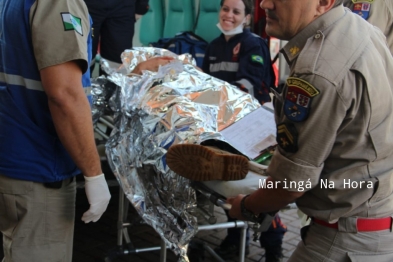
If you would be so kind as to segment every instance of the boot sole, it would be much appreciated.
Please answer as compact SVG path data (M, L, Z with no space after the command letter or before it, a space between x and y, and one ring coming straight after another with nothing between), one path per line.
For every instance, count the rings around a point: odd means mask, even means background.
M238 180L242 179L247 175L249 168L248 160L245 156L230 154L221 154L203 146L190 144L178 144L170 147L167 152L166 157L167 164L169 168L179 175L195 181L224 180L226 181L231 180Z

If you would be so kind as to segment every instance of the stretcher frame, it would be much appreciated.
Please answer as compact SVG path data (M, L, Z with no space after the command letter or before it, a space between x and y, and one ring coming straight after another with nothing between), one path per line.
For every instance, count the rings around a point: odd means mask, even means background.
M119 256L139 253L143 252L160 251L160 258L159 262L166 262L167 258L167 248L164 240L161 240L160 246L156 246L143 248L135 248L130 238L127 228L133 225L127 221L129 202L125 200L127 199L120 185L119 192L119 208L118 212L117 235L117 243L116 247L109 251L107 256L105 258L105 262L110 262ZM246 235L246 229L249 227L246 221L239 221L205 225L198 225L198 231L218 229L240 228L241 232L240 241L239 262L244 262L245 257ZM203 247L217 262L225 262L212 248L205 243ZM211 207L214 207L212 203Z
M110 262L118 256L134 254L143 252L160 251L160 258L159 262L166 262L167 258L167 248L164 240L161 240L160 246L156 246L143 248L135 248L129 236L128 229L132 224L127 220L129 204L129 201L126 201L126 195L119 184L119 204L118 211L117 234L117 240L116 247L109 251L107 256L105 258L105 262ZM209 190L209 188L201 183L193 183L193 187L210 200L209 210L199 207L197 202L198 211L204 216L208 216L207 220L209 224L205 225L198 225L198 231L219 229L238 228L240 229L239 258L239 262L244 262L245 258L246 238L246 231L248 227L248 222L239 220L232 222L215 223L217 222L214 215L214 205L219 206L225 209L225 197L224 197ZM114 127L110 118L105 116L100 117L94 129L96 133L102 137L106 141L109 137L110 132ZM258 237L259 233L267 230L273 218L272 216L266 216L266 219L260 224L253 224L254 232L254 242ZM204 243L203 247L217 262L225 262L211 247ZM101 161L107 161L106 157L101 153ZM106 127L106 130L101 130L100 125Z

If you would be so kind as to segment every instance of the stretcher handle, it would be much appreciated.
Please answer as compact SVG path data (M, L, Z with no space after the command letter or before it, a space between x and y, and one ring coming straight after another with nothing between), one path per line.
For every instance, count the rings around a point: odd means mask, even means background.
M231 204L226 203L226 201L224 197L209 189L201 183L199 182L194 181L191 185L207 198L214 204L226 210L230 210L231 208Z
M225 210L230 210L232 206L231 204L227 203L222 199L217 199L216 204L218 206L224 209Z
M266 165L262 165L257 163L253 161L249 161L249 170L261 175L266 176L268 175L266 173L267 167Z

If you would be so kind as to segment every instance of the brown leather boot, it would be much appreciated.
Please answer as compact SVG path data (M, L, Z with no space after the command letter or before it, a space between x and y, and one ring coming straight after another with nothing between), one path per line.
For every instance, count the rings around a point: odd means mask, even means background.
M247 175L249 168L249 162L247 158L241 155L238 155L227 152L214 147L189 144L178 144L170 147L167 152L166 157L167 164L171 170L180 175L195 181L224 180L238 180L242 179Z

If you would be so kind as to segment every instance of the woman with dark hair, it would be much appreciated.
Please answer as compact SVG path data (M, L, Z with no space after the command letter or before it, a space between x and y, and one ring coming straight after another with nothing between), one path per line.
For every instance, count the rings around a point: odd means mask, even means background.
M209 45L206 51L202 69L206 73L235 85L244 91L251 94L262 104L270 101L269 89L274 83L274 74L272 69L269 49L266 41L257 35L251 33L247 26L250 22L254 4L252 0L222 0L219 15L219 22L217 25L222 33L219 37L213 40ZM268 230L262 233L260 239L261 247L265 248L266 252L266 262L280 261L282 257L282 240L287 228L282 223L279 216L277 214ZM240 229L234 228L230 228L226 237L221 244L215 251L224 259L229 259L239 255ZM247 240L246 255L248 253L249 234L247 230ZM236 221L229 217L227 212L228 221Z
M204 72L237 86L242 90L254 96L261 104L271 101L269 93L269 89L274 83L274 74L272 70L269 48L266 41L257 35L251 33L247 26L251 19L251 15L253 11L253 0L223 0L221 3L221 9L219 13L219 22L216 26L221 30L222 34L211 42L206 50L202 69Z

